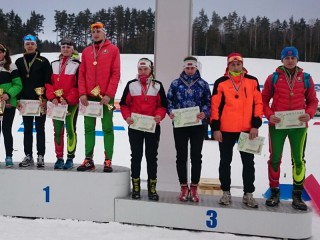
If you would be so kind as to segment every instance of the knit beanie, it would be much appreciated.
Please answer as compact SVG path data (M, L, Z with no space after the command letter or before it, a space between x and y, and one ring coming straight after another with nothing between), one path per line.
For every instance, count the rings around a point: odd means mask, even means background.
M281 61L283 61L283 59L289 56L296 57L299 61L299 56L297 48L293 46L290 46L288 47L283 48L282 52L281 50Z
M104 28L104 24L100 22L98 22L91 24L90 29L92 32L93 30L94 29L101 29L101 30L106 36L106 29Z
M62 39L60 43L61 46L64 45L74 46L74 43L71 38L67 37L66 37Z
M238 61L242 63L243 65L243 58L241 54L236 52L232 52L234 53L229 54L227 58L227 66L230 66L228 65L235 61Z
M24 42L24 44L28 42L34 42L37 46L37 38L34 36L30 34L27 35L23 38Z

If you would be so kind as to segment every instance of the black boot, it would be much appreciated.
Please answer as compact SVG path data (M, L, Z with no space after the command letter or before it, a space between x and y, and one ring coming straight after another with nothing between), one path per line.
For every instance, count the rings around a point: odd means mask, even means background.
M271 188L271 195L266 201L266 205L272 207L278 206L280 202L280 192L279 188Z
M293 190L292 197L292 207L295 209L305 211L307 210L307 206L303 200L302 199L302 191L300 190Z
M140 199L140 178L132 178L132 199Z
M156 191L156 187L157 179L148 179L148 196L149 200L158 201L159 199L159 197Z

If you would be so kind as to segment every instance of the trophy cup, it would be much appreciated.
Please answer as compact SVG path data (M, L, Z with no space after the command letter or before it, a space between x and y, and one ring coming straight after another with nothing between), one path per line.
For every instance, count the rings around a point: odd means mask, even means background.
M4 94L4 89L0 88L0 115L1 117L4 113L5 107L6 104L5 101L2 100L3 92Z
M91 90L91 94L97 97L100 97L102 100L103 96L100 94L101 89L100 91L100 86L98 85L93 89ZM109 111L112 111L116 109L114 105L108 104L106 104L107 107Z
M45 109L43 105L43 96L45 88L43 87L38 87L34 89L36 93L39 97L40 107L40 112L41 114L45 114Z
M57 97L61 98L60 99L60 102L65 99L62 97L64 93L63 89L57 89L59 90L55 90L54 93L56 96ZM67 110L66 115L70 115L70 114Z

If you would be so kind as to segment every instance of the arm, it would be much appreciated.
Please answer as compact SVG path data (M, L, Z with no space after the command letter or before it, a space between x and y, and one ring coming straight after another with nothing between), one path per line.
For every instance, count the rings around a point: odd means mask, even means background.
M118 48L116 46L115 48L113 58L113 63L110 69L110 77L108 87L105 92L104 95L106 95L112 99L113 97L114 99L117 90L120 78L120 53Z
M132 100L132 99L129 88L130 82L128 82L125 88L119 104L120 104L120 110L124 120L126 120L130 117L131 119L131 111L130 107Z
M264 114L268 120L270 120L270 116L273 115L274 115L274 111L271 109L270 105L270 101L272 97L273 92L272 79L272 75L269 75L264 84L264 86L262 92L263 111Z
M163 85L160 82L160 88L159 92L157 96L156 106L155 117L157 117L156 122L158 123L165 118L166 113L167 111L168 103L165 92Z

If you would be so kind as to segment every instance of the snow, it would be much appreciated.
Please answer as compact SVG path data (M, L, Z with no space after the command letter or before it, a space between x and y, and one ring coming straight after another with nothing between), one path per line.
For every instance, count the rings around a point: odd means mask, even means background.
M49 219L29 219L0 216L0 239L12 240L17 239L33 240L42 239L50 240L55 239L81 240L86 239L103 239L107 237L114 240L121 239L135 240L139 239L181 239L185 240L202 239L236 240L241 239L271 239L266 238L207 232L201 232L142 226L129 225L112 222L108 223L97 223L85 221ZM307 170L306 176L312 173L320 182L320 161L316 158L319 154L318 141L320 134L320 126L312 123L320 122L320 118L313 118L310 123L306 150ZM130 167L130 149L128 140L126 124L118 111L114 113L114 126L124 126L126 131L115 131L115 148L113 160L115 165ZM218 144L214 141L205 141L203 149L203 159L202 178L218 178L219 157L212 152L218 153ZM273 72L277 66L281 65L280 60L258 59L244 59L244 64L250 74L257 77L262 86L267 76ZM202 65L201 74L211 84L224 73L226 65L226 57L211 56L198 58ZM119 99L127 82L136 76L136 62L142 57L153 59L153 55L125 54L121 55L122 68L121 79L116 97ZM267 169L268 147L266 140L262 155L255 157L256 167L255 196L261 198L263 193L268 189ZM242 196L241 159L235 146L232 167L232 196ZM14 161L19 162L23 157L23 133L18 131L22 126L22 117L17 113L13 124L14 142ZM280 183L292 184L290 153L290 149L287 141L284 149ZM55 162L54 153L53 130L51 119L46 120L46 143L47 153L45 157L45 162ZM84 157L83 118L79 115L78 122L78 147L75 162L80 164ZM311 63L299 62L299 66L303 68L312 75L315 83L320 84L320 63ZM320 240L320 216L313 212L312 240ZM97 164L101 164L103 160L103 145L101 137L97 137L96 143L95 156ZM57 59L59 53L42 53L51 61ZM259 135L267 137L267 125L265 124L259 129ZM141 178L146 179L145 162L142 166ZM0 152L1 156L5 156L2 137ZM101 123L97 120L97 130L101 130ZM13 61L17 58L22 55L14 55ZM178 68L177 74L181 73Z

